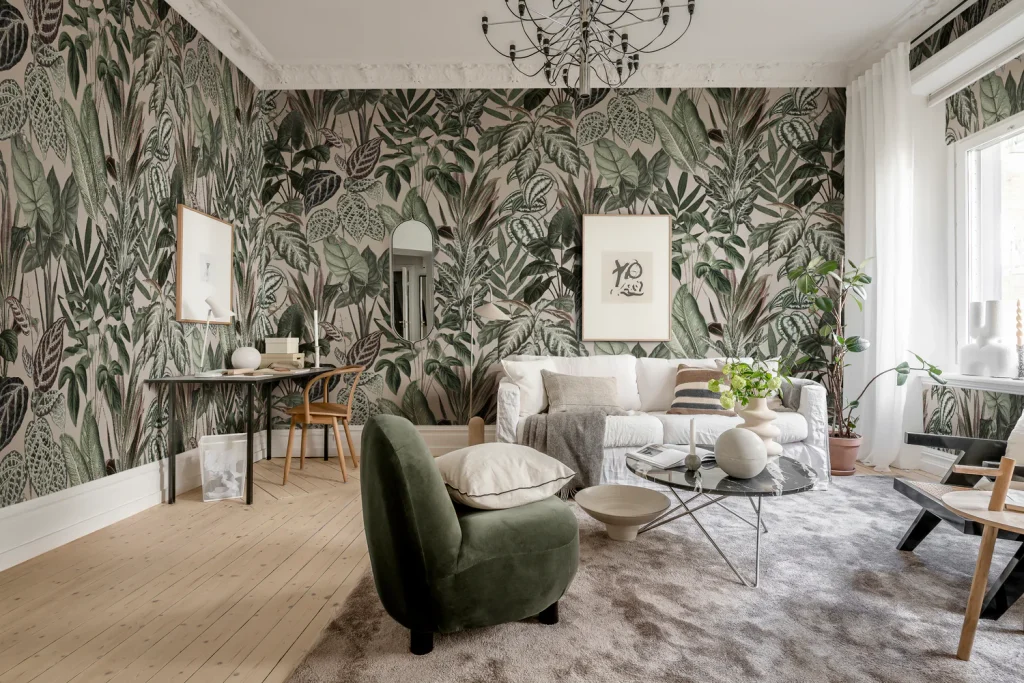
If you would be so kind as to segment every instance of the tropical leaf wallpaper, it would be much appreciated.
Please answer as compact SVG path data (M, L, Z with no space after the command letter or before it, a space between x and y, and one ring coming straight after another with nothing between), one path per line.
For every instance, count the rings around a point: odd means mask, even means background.
M929 433L1006 440L1024 411L1024 396L946 386L933 386L923 393L925 431Z
M168 419L179 421L188 447L202 434L240 430L241 397L203 391L180 393L173 418L144 379L195 371L202 349L202 327L175 322L175 208L182 202L235 224L235 325L212 328L208 367L221 367L233 348L278 335L298 336L312 352L312 311L321 313L321 353L333 363L358 363L368 368L356 393L357 422L376 412L400 414L419 424L465 424L472 414L493 418L495 366L508 353L626 353L663 356L779 354L816 357L816 334L785 274L814 257L842 257L845 92L831 89L600 90L586 100L564 90L259 91L163 2L35 0L27 6L0 1L0 284L3 301L0 345L0 505L9 505L163 458ZM580 215L612 212L669 214L674 219L672 342L660 344L581 344L578 333L580 298ZM435 239L434 330L424 343L410 344L391 330L389 233L410 218L426 223ZM510 321L470 320L473 309L490 299L509 312ZM276 409L297 403L296 387L282 387L274 398Z
M958 14L940 28L910 50L910 69L915 68L950 44L955 40L999 10L1006 6L1012 0L977 0L962 8Z
M1015 114L1024 111L1024 57L1018 57L946 99L946 143L951 144Z

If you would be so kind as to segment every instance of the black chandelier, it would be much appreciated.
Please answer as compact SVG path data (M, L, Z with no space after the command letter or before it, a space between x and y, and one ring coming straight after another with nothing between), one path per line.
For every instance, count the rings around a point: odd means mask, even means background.
M695 0L688 0L680 4L669 4L664 0L504 0L513 19L491 22L486 15L482 19L482 29L486 39L493 49L508 59L518 71L530 77L543 73L550 86L577 87L581 96L589 96L593 78L607 88L621 86L640 68L640 54L650 54L670 47L687 33L692 22ZM511 42L506 53L492 43L489 28L519 24L528 45L524 49ZM686 9L685 27L673 39L668 30L673 9ZM545 5L544 9L534 9L531 5Z

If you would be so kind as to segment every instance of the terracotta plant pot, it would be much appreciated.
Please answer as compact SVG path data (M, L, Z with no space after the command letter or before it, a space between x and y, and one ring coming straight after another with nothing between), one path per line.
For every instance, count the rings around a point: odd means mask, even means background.
M830 436L829 441L831 472L832 476L852 476L856 473L855 464L857 460L862 439L861 437L849 438Z

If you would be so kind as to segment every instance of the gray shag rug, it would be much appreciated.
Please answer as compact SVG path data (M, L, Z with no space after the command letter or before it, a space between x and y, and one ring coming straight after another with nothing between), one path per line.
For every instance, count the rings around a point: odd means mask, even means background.
M743 588L691 521L680 519L627 544L609 540L601 526L579 510L581 557L578 575L560 603L560 624L547 627L534 620L436 637L434 652L421 658L408 653L408 633L383 611L369 574L359 583L319 643L291 677L292 683L361 682L539 683L553 681L836 682L1024 682L1024 605L1018 604L998 622L981 621L970 663L957 660L955 655L979 539L963 536L941 524L913 554L894 549L918 508L892 490L891 478L863 476L836 480L831 490L765 500L764 515L770 532L763 536L760 587ZM752 569L753 529L713 505L697 514L741 571ZM1015 544L997 543L992 577L1005 565ZM730 506L740 512L751 512L745 501L733 500Z

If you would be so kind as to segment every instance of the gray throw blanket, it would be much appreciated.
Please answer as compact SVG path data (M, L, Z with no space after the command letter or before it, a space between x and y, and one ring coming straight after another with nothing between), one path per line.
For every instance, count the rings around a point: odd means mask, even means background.
M562 412L527 416L524 426L523 444L544 453L571 468L577 474L561 493L564 498L573 495L577 490L600 484L607 412L594 410L585 412Z

